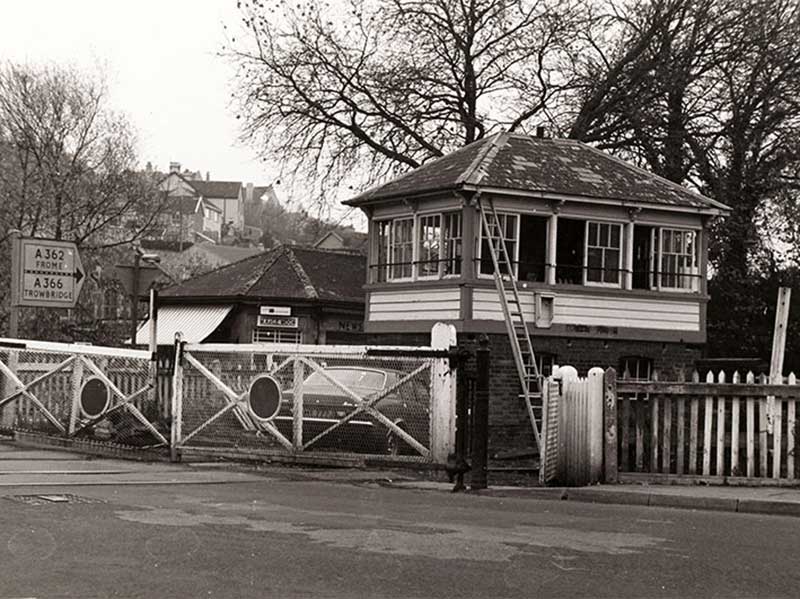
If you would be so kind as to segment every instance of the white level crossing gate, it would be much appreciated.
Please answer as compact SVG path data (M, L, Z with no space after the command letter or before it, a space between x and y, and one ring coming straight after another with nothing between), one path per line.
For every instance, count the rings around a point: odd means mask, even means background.
M1 426L6 430L54 435L75 439L88 439L135 447L166 447L169 441L168 414L156 395L153 365L149 352L126 349L0 338L0 378L2 382L0 402Z
M450 325L435 325L432 347L317 346L274 344L195 345L175 342L174 371L157 372L154 357L146 351L0 338L0 427L6 430L132 447L170 449L174 460L185 450L246 453L251 456L315 454L331 457L377 455L388 460L445 463L455 444L455 372L450 348L455 345L455 331Z
M172 403L174 416L171 442L174 450L232 450L263 456L279 454L376 455L392 460L419 462L444 462L454 443L454 373L451 369L448 350L428 347L386 347L264 344L194 345L177 343Z

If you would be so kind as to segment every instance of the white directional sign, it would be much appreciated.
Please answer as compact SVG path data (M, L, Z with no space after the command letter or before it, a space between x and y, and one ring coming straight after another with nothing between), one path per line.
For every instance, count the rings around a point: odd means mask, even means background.
M64 308L71 308L75 306L85 278L81 261L75 244L70 242L22 237L15 241L18 247L14 249L15 264L12 268L14 279L12 283L14 304L20 306L30 306Z

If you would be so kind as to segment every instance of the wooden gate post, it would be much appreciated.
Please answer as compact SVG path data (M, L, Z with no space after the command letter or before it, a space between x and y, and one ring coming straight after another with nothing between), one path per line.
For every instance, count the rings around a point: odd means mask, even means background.
M439 464L445 464L449 455L455 451L456 394L455 373L451 370L449 358L437 358L432 361L430 369L430 449L433 462ZM432 329L431 338L431 345L432 349L449 350L457 344L455 326L437 322Z
M305 375L305 364L299 359L295 359L293 366L293 401L292 405L293 427L292 443L295 451L302 451L303 447L303 415L304 409L303 386Z
M490 354L488 338L482 334L479 348L476 353L477 363L477 375L475 399L473 415L473 427L471 439L472 470L471 475L471 490L486 489L488 485L488 442L489 398Z
M588 373L588 390L587 431L589 456L589 484L595 484L603 479L604 445L605 428L604 423L604 370L598 367L593 367Z
M72 364L72 394L71 407L67 432L67 436L72 436L75 432L76 426L78 419L78 414L80 410L81 389L83 380L83 375L84 367L82 357L78 354L74 354L74 360Z
M605 371L604 380L604 479L606 483L618 483L618 456L617 433L618 420L617 407L618 396L617 395L616 372L612 367Z

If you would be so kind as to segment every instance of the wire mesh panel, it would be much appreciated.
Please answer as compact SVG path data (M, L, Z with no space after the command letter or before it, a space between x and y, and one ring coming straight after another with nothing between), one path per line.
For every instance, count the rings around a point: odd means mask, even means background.
M167 445L169 423L155 393L150 358L148 352L31 341L13 340L0 349L0 374L2 378L2 424L5 429L99 440L131 446L144 447Z
M231 447L294 452L325 452L375 454L411 460L428 461L430 456L432 365L435 359L411 355L416 348L409 348L409 355L371 356L366 348L349 346L253 345L187 346L182 361L182 394L180 447ZM265 409L269 399L259 396L262 385L254 387L254 381L268 377L280 391L280 403L274 415Z

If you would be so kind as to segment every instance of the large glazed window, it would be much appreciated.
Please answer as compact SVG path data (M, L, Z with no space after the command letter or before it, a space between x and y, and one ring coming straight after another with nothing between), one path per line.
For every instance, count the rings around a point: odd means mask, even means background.
M413 270L413 229L414 219L412 218L393 220L390 243L391 279L411 279Z
M441 218L440 214L432 214L419 217L418 238L417 269L418 278L438 278L440 269L440 256L442 236Z
M661 228L660 233L659 287L665 289L696 290L698 283L696 232L689 230L671 229Z
M463 241L461 212L443 212L374 222L373 227L372 263L370 265L370 280L377 283L390 281L427 280L460 275L462 271L462 255Z
M586 284L619 285L620 281L621 257L621 224L593 222L589 221L587 225L586 256Z
M444 238L442 258L443 260L443 275L461 275L462 248L463 246L462 223L461 212L451 212L443 214L443 228Z

